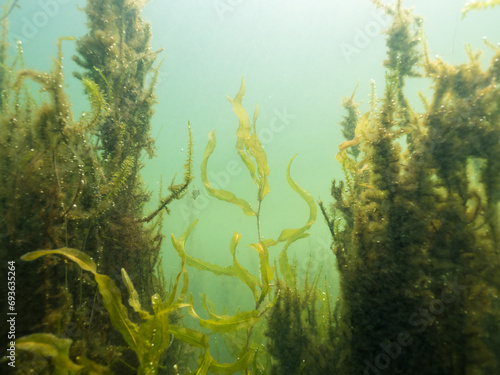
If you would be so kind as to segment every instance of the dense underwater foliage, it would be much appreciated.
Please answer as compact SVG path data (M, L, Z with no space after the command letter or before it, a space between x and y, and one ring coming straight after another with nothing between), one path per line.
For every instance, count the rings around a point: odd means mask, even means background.
M338 349L340 373L443 374L493 374L498 372L500 322L498 293L500 285L499 212L500 91L498 85L500 62L500 48L489 44L495 53L487 70L481 70L478 53L468 50L469 62L456 66L429 57L420 27L421 21L398 3L392 8L378 1L374 2L395 18L387 33L388 59L383 63L387 69L384 98L372 97L370 111L360 116L352 97L344 102L349 112L342 124L348 139L340 148L337 157L344 167L345 181L333 181L332 195L335 199L330 216L323 210L334 240L333 246L341 276L341 293L336 319L340 333ZM421 96L425 109L423 113L414 112L404 93L405 80L413 76L432 79L433 96L430 102Z
M181 183L171 183L157 208L148 214L144 207L149 198L140 176L142 155L155 156L150 123L154 111L157 51L152 51L150 26L140 19L140 1L113 0L87 0L88 34L76 41L78 55L73 57L82 70L73 74L82 82L92 110L76 120L64 91L61 44L73 38L60 38L52 72L38 72L24 68L21 47L13 60L7 56L7 17L2 18L3 30L0 48L0 205L1 261L24 259L17 264L18 290L31 298L18 297L18 309L31 312L18 326L16 373L23 374L185 374L230 373L261 374L497 374L500 366L500 256L499 252L500 148L500 48L487 43L494 56L487 70L481 68L478 54L468 50L470 61L459 66L429 58L420 19L397 2L391 7L378 0L373 2L394 19L387 32L388 59L384 98L372 94L369 111L361 115L353 95L343 101L347 112L341 125L346 139L336 157L344 170L344 181L333 180L331 208L317 202L333 238L332 248L341 278L341 296L331 302L320 274L300 275L287 255L290 245L298 246L316 220L317 206L312 196L291 177L292 157L285 172L289 187L301 197L310 211L302 227L282 230L277 239L262 238L260 205L269 192L267 156L256 132L257 106L252 121L243 107L245 80L234 98L228 98L240 122L236 129L236 151L256 187L255 204L210 184L207 165L216 145L215 133L210 133L199 176L208 195L241 209L243 214L255 220L257 241L248 245L258 259L259 275L254 275L238 261L237 246L243 236L235 231L230 241L231 265L223 266L191 256L186 241L198 222L194 220L180 237L171 234L171 243L179 256L180 270L168 287L164 279L160 251L163 238L162 215L173 201L184 197L193 178L193 133L188 122L185 173ZM202 271L237 279L250 290L252 309L229 314L224 306L215 306L205 294L199 298L203 311L195 311L195 299L189 289L189 273ZM424 112L415 112L404 91L407 79L432 79L432 100L421 96ZM221 336L234 360L229 365L217 362L209 337ZM466 12L495 5L496 1L468 4ZM35 98L32 91L37 84L45 94ZM17 1L7 2L3 12L10 12ZM6 305L6 293L2 293L0 304ZM198 324L187 323L186 313Z

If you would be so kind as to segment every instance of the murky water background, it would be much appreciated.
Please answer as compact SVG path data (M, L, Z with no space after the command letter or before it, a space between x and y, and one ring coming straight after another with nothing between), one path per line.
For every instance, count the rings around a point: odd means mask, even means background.
M269 158L271 192L262 205L262 231L265 238L276 238L282 229L302 226L308 218L308 208L286 183L285 171L289 158L298 153L291 172L294 180L314 196L330 202L330 180L343 177L335 156L342 139L338 125L343 114L342 97L349 97L359 82L355 98L366 106L371 80L379 83L379 94L383 86L384 76L385 40L380 33L390 21L368 1L242 0L153 0L146 5L142 17L152 23L153 49L164 49L157 90L158 99L152 134L156 138L157 156L152 160L144 159L143 177L153 195L150 208L156 207L161 178L165 189L174 176L182 177L187 141L186 123L192 121L195 143L195 179L190 194L171 205L171 214L165 217L165 235L181 234L193 219L201 219L188 242L187 250L192 255L222 265L230 263L229 242L235 230L243 235L239 250L241 262L258 274L258 262L254 251L243 246L257 240L255 219L244 216L239 209L206 196L200 179L199 168L209 131L216 130L218 147L209 162L209 175L213 184L233 192L251 202L255 202L255 188L234 149L238 122L225 96L235 97L243 75L248 85L243 105L251 115L257 102L261 111L256 127ZM85 32L85 14L77 9L85 6L85 1L51 0L22 1L10 17L10 41L14 46L16 38L22 42L26 67L42 70L49 70L56 51L55 42L60 35L82 36ZM483 36L496 43L500 29L498 23L500 9L487 12L472 12L462 21L460 12L466 0L414 0L405 2L405 6L415 6L415 14L422 16L430 52L450 62L458 63L466 59L464 44L469 43L475 48L487 49L482 42ZM299 270L305 271L310 256L312 273L322 269L331 281L331 292L336 294L334 257L329 249L331 236L319 215L309 238L296 243L290 254L297 257ZM193 269L190 273L190 288L193 293L204 292L219 305L228 305L232 309L252 302L246 287L235 282ZM64 44L66 80L76 116L89 106L80 83L70 75L76 67L71 60L75 45L68 41ZM178 268L180 262L167 239L164 243L164 267L168 279ZM408 98L418 107L417 91L427 89L420 81L418 87L410 81L407 88ZM485 53L482 59L486 65L491 54Z

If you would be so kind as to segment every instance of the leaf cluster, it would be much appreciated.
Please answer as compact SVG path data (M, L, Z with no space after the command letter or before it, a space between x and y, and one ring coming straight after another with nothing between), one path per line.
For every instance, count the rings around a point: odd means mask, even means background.
M279 269L285 281L292 283L295 277L294 273L288 259L287 251L290 245L296 241L309 235L308 230L315 222L317 211L314 201L310 194L299 186L291 177L290 170L294 156L290 161L287 168L287 181L289 185L308 205L310 212L308 220L302 227L294 229L283 229L276 240L262 238L260 231L260 210L263 199L270 191L267 178L270 170L267 161L267 156L256 133L256 121L259 113L257 106L251 123L248 115L242 105L245 89L245 82L243 78L239 91L233 99L228 98L233 106L233 110L239 119L239 126L237 132L236 150L257 188L257 204L256 209L247 201L224 189L215 189L211 184L208 178L208 161L215 149L216 143L215 132L210 132L207 146L205 150L201 167L201 177L207 193L211 196L239 207L245 215L256 217L259 242L247 245L256 251L259 259L259 278L252 274L238 262L236 255L236 248L241 238L241 234L235 232L231 238L230 249L234 264L223 267L187 255L186 260L187 264L201 270L209 271L217 275L237 278L251 290L255 303L255 309L238 313L231 317L218 315L208 307L206 303L203 304L208 314L224 327L228 324L233 328L244 328L248 331L246 339L241 341L240 347L241 353L250 353L258 348L257 343L252 342L252 332L267 311L273 306L275 299L269 300L278 269L276 265L272 266L270 260L270 248L282 243L284 244L279 256ZM233 334L232 330L221 330L201 320L200 324L218 332ZM255 372L264 365L254 360L252 365Z

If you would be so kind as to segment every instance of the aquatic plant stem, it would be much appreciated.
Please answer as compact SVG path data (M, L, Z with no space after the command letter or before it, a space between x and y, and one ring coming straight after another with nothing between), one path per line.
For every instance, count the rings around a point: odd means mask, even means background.
M14 1L9 7L7 3L4 7L4 13L2 17L1 16L0 21L6 19L12 11L16 6L19 0L14 0Z
M262 201L259 197L258 199L256 215L257 225L258 238L258 242L260 242L262 238L261 236L260 221L260 210Z
M335 238L334 224L333 220L330 219L328 214L324 206L324 203L320 200L318 200L318 204L323 215L330 232L332 236L332 238Z
M168 210L168 206L172 201L176 199L180 199L183 195L183 193L187 188L190 182L190 180L184 180L186 181L174 190L172 192L169 196L162 201L159 208L157 209L151 214L137 221L140 222L150 222L157 214L161 212L164 208Z

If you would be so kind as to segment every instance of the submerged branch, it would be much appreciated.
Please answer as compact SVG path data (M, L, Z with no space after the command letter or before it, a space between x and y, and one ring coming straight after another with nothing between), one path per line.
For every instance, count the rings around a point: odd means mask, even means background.
M185 168L184 181L181 185L173 185L173 180L169 188L171 194L167 197L163 199L159 207L152 213L148 216L139 220L138 222L149 222L164 209L168 210L168 205L174 200L179 199L183 197L190 183L194 177L192 173L193 167L193 138L191 126L191 122L188 122L187 128L188 130L188 143L187 158L184 167Z
M183 184L174 186L176 188L171 187L172 192L169 196L165 198L157 209L152 213L148 216L138 221L139 222L150 222L155 216L161 212L164 208L168 210L168 205L174 200L181 199L184 195L185 191L189 185L191 181L190 179L185 179Z

